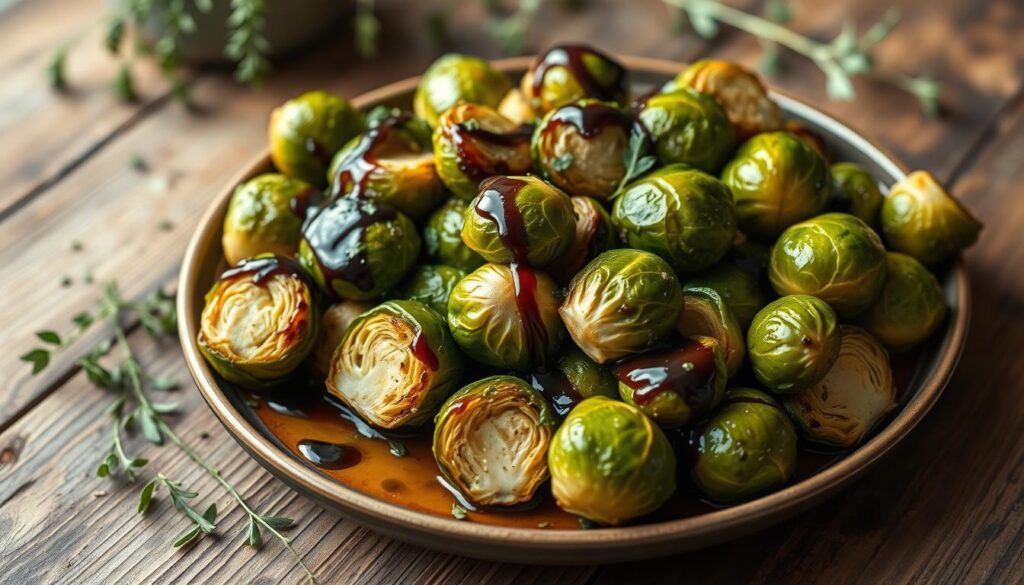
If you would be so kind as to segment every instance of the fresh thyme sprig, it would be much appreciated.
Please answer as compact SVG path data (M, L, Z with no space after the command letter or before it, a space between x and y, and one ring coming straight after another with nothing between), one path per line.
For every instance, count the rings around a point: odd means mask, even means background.
M231 0L231 13L228 19L228 26L231 31L225 51L225 55L237 61L235 76L239 81L253 85L262 84L271 66L266 55L270 49L269 41L262 35L266 24L264 0Z

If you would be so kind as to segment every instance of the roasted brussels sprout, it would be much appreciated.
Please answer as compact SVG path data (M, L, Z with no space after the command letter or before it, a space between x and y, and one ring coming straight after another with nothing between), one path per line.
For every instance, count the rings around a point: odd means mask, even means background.
M526 370L533 366L543 366L557 351L564 338L563 328L558 316L558 300L555 295L555 284L547 275L522 265L485 264L461 280L452 292L448 304L447 319L452 334L459 346L471 357L482 363L497 367Z
M692 273L708 268L720 260L730 248L736 232L736 212L729 189L713 176L681 165L668 165L634 182L615 200L612 212L612 221L624 245L652 252L663 258L680 274Z
M858 318L858 324L862 326L891 351L904 351L912 348L932 334L942 323L946 315L947 309L942 289L934 275L913 257L901 253L889 252L886 259L886 279L877 300Z
M773 288L779 295L806 294L816 296L828 302L842 318L850 318L862 312L876 299L885 279L885 249L878 235L860 219L846 213L827 213L790 227L782 234L773 247L769 269L769 277Z
M712 96L684 86L676 91L652 96L645 102L638 114L638 120L645 127L654 143L657 156L661 164L684 163L709 173L717 173L729 158L735 146L734 131L725 112Z
M811 441L846 448L856 445L889 413L897 407L895 383L886 351L869 333L854 326L842 325L842 343L838 358L825 377L816 384L785 398L784 404L802 436Z
M581 45L562 45L551 48L534 62L522 78L521 90L534 111L542 115L560 106L586 98L615 103L624 106L628 103L628 72L612 58L592 48Z
M666 502L675 491L676 461L670 445L663 432L647 417L634 406L602 396L596 396L583 401L572 410L554 436L548 455L552 492L560 508L601 524L617 525L654 511Z
M433 439L433 453L438 466L445 478L474 504L489 506L506 506L529 502L548 477L547 453L554 429L554 419L545 400L523 380L509 376L493 376L469 384L452 396L442 407L436 418Z
M684 290L707 288L713 289L719 293L735 317L742 331L746 330L755 316L768 302L756 277L732 263L723 262L700 274L687 278Z
M460 103L473 103L495 108L512 87L511 81L502 73L483 60L475 57L457 54L446 54L436 60L423 75L414 96L413 105L416 115L432 126L437 126L439 116L448 109Z
M664 87L662 92L670 92L682 87L690 87L698 91L710 94L721 104L736 131L738 140L742 141L756 134L781 129L784 123L781 109L768 97L766 87L754 73L735 63L708 59L698 61L692 64Z
M406 300L387 301L364 313L351 324L334 353L326 383L329 392L343 401L362 418L374 426L387 429L419 425L430 420L444 400L455 391L461 374L462 358L446 328L442 317L422 303Z
M304 228L299 251L300 261L324 290L336 298L361 300L375 298L399 283L416 261L420 250L420 239L413 223L403 214L388 205L345 197L337 200L317 214Z
M731 189L735 201L740 229L749 236L772 240L790 225L816 215L824 209L829 193L829 173L825 162L817 152L792 134L785 132L772 132L754 136L740 147L733 159L727 163L722 173L722 181Z
M456 268L442 265L419 265L406 280L399 294L404 298L421 302L433 309L443 316L447 314L448 301L451 293L459 281L465 276L465 272Z
M372 302L362 301L343 301L332 305L323 312L320 321L320 333L311 357L314 368L319 375L326 378L335 349L341 342L349 326L356 318L375 306Z
M605 200L615 191L626 173L624 155L633 126L633 120L617 107L592 100L583 101L564 105L549 112L534 131L531 148L534 164L541 176L568 193Z
M462 239L462 233L467 205L464 201L452 197L432 214L423 230L423 244L425 252L431 261L439 264L451 266L466 272L470 272L485 263L484 259L465 244Z
M862 166L849 162L834 163L830 168L830 172L832 179L832 187L828 207L832 211L844 212L856 216L873 228L877 227L879 211L883 201L883 196L875 179Z
M302 224L309 205L318 203L320 193L306 182L279 174L268 173L255 177L238 186L232 195L224 218L222 244L225 258L229 265L235 265L243 259L267 253L294 258L297 253Z
M518 125L534 123L537 119L537 114L533 110L529 103L523 94L519 89L513 88L505 96L501 101L497 108L498 113Z
M953 256L975 242L983 226L974 216L943 188L931 174L925 171L916 171L894 185L881 206L880 223L887 242L893 250L911 255L926 265L933 265Z
M669 350L645 354L622 361L612 368L613 373L619 381L619 392L623 400L637 407L659 425L668 428L681 426L701 418L711 412L721 400L727 383L728 375L722 350L717 340L706 336L697 336L684 339L679 346Z
M581 196L571 197L572 206L576 219L576 230L573 242L560 257L551 263L547 270L563 286L568 284L573 276L595 257L603 252L616 247L618 241L609 215L602 205L592 198Z
M792 134L803 141L818 153L826 163L831 163L832 157L829 147L821 135L803 123L793 120L786 120L782 129Z
M242 261L239 265L224 272L205 297L197 341L199 349L211 366L228 381L250 389L266 388L293 371L311 352L318 336L318 313L305 272L292 260L270 254Z
M466 211L462 237L466 245L490 262L527 264L540 268L555 260L571 246L575 237L576 221L571 200L565 193L535 177L502 176L489 179L480 184L480 194L470 203Z
M385 126L397 127L401 133L413 140L424 148L430 148L432 143L432 127L427 122L408 111L395 107L380 105L375 107L366 114L366 123L369 130Z
M721 294L713 288L690 286L684 289L684 308L677 325L677 331L686 337L708 336L719 342L729 377L735 375L744 361L746 350L743 333L736 319Z
M603 253L592 261L572 279L568 294L559 311L571 337L579 348L596 362L603 363L648 349L656 344L674 328L682 309L682 288L670 266L658 256L647 252L629 249L616 249Z
M835 312L826 302L816 297L807 295L789 295L781 298L769 304L756 315L747 335L748 355L756 378L772 391L781 394L792 394L820 381L833 365L840 351L841 339L839 325Z
M690 470L690 477L702 493L714 502L731 503L748 499L774 490L786 484L794 476L797 454L797 438L792 424L778 403L766 393L746 388L733 388L727 392L721 406L694 437L691 447L695 461Z
M326 187L326 174L333 154L366 127L362 114L343 98L320 91L312 91L287 101L271 113L268 131L271 157L275 167L281 172L321 188Z
M461 104L442 113L433 135L434 154L438 173L446 186L457 196L465 200L470 200L478 194L481 181L490 177L501 175L522 175L531 169L530 143L531 133L528 129L521 128L488 107L476 104Z
M573 407L586 398L599 395L617 399L619 397L618 382L608 369L594 362L580 350L570 344L569 348L561 353L554 368L535 372L530 375L531 385L544 395L554 411L560 418L564 418Z

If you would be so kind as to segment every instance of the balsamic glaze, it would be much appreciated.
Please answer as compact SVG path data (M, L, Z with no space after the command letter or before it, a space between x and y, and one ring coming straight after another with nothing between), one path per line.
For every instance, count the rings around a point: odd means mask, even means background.
M289 203L290 208L294 215L302 220L306 220L311 216L316 214L317 209L323 204L323 196L320 191L312 187L308 187L292 197Z
M532 387L540 392L547 400L559 418L564 418L574 406L584 399L561 370L555 369L550 371L538 372L531 374L529 379Z
M549 50L535 67L533 71L532 86L532 96L539 97L543 86L544 78L549 69L558 66L565 67L588 96L603 101L617 101L624 92L626 80L626 70L609 57L590 47L579 45L560 45ZM608 66L615 68L615 76L610 84L605 85L592 74L583 59L586 54L592 54L601 58L606 61Z
M528 149L533 132L530 126L525 125L512 132L505 133L495 132L465 123L458 123L451 128L450 135L457 152L456 162L460 171L470 179L478 182L494 176L526 173L529 169L528 165L522 168L509 165L510 161L504 158L489 156L480 149L477 143L482 142L492 145L512 149ZM524 155L523 160L529 160Z
M316 215L304 231L303 235L315 257L325 281L329 283L336 279L351 283L361 291L371 291L374 287L374 279L368 260L365 242L366 228L375 224L394 220L399 216L392 207L382 204L342 197Z
M329 152L312 137L307 137L304 144L306 151L316 159L325 169L329 167L332 153Z
M306 280L308 276L305 270L295 261L289 258L277 256L267 256L242 260L238 265L228 269L222 273L220 279L224 280L251 274L253 283L261 286L273 276L279 274L294 275Z
M346 153L345 157L340 160L331 181L330 197L335 198L346 194L356 198L363 197L370 177L382 167L375 155L379 148L394 139L402 141L409 150L419 151L419 147L402 136L394 134L398 128L410 121L413 117L408 112L386 117L369 130L361 135L355 146Z
M307 460L321 468L332 470L339 470L352 467L360 462L362 458L361 452L355 447L351 445L332 443L309 439L305 439L298 442L298 450Z
M701 414L710 407L714 393L715 375L714 350L694 339L686 339L677 349L647 354L627 360L612 368L613 374L624 384L634 390L633 401L638 405L647 404L663 393L669 391L676 392L697 414Z
M586 138L592 138L601 133L606 127L617 126L623 129L628 136L633 121L628 115L616 108L602 103L590 103L585 105L571 104L560 107L551 117L542 131L546 132L559 125L570 124L580 131L581 135Z

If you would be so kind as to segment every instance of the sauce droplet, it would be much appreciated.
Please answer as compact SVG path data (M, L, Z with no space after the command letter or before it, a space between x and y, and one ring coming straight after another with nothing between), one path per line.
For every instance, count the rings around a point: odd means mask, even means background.
M359 463L362 458L361 452L352 445L339 444L309 439L303 439L298 444L298 450L308 461L321 468L332 470L339 470L349 468Z
M420 330L416 335L412 342L411 347L414 356L431 370L437 371L439 365L438 359L433 351L425 334Z
M555 369L550 371L535 372L530 377L531 386L545 396L557 416L564 418L574 406L584 399L561 370Z
M222 273L220 279L225 280L251 274L253 284L262 285L275 275L279 274L296 276L308 282L308 276L305 270L294 260L278 256L267 256L242 260L237 266L228 269Z

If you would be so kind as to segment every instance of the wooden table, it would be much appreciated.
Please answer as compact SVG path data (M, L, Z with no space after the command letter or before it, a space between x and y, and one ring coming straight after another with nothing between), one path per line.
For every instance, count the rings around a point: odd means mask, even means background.
M289 60L259 93L238 87L221 71L192 73L199 113L186 112L168 97L168 89L149 64L138 63L140 103L119 104L105 87L115 66L100 48L96 0L7 0L0 7L0 337L0 583L267 583L299 581L290 556L273 540L257 552L240 544L244 515L176 449L136 446L151 461L144 475L163 471L186 482L224 510L217 536L181 552L169 544L186 526L164 497L144 518L133 513L138 488L94 477L95 466L107 447L109 395L90 386L74 360L111 331L94 330L35 378L16 357L35 344L33 331L67 330L70 316L95 304L100 286L83 282L87 272L97 283L117 279L125 296L139 297L158 287L173 287L184 246L201 211L243 164L264 148L266 118L272 106L301 91L320 87L348 96L421 71L435 56L421 24L426 8L384 3L384 53L370 64L349 55L346 29L321 50ZM873 82L858 83L859 98L851 104L825 101L821 75L795 56L774 84L809 99L889 149L912 167L930 169L987 224L980 243L966 254L974 289L973 326L960 367L939 403L909 439L853 488L802 517L738 541L662 560L611 566L545 567L503 565L434 553L376 535L319 508L269 476L228 437L193 388L176 343L154 344L137 327L130 338L148 369L186 381L179 395L186 412L174 426L258 505L298 519L293 543L325 583L420 581L511 583L560 581L611 584L625 581L811 583L1004 582L1024 580L1024 281L1024 169L1024 11L1019 0L901 0L905 20L880 48L880 63L908 74L928 70L946 85L947 116L937 121L922 117L911 98ZM618 53L691 60L706 54L753 64L759 51L754 39L729 32L710 44L666 31L667 12L660 3L605 0L576 15L546 5L530 40L536 48L558 41L586 40ZM833 35L846 19L876 19L890 3L879 0L797 1L795 28L824 38ZM55 45L83 34L67 63L72 92L64 97L49 91L42 73ZM453 28L455 45L461 51L498 56L478 26L480 14L472 6ZM148 161L145 171L133 167L136 156Z

